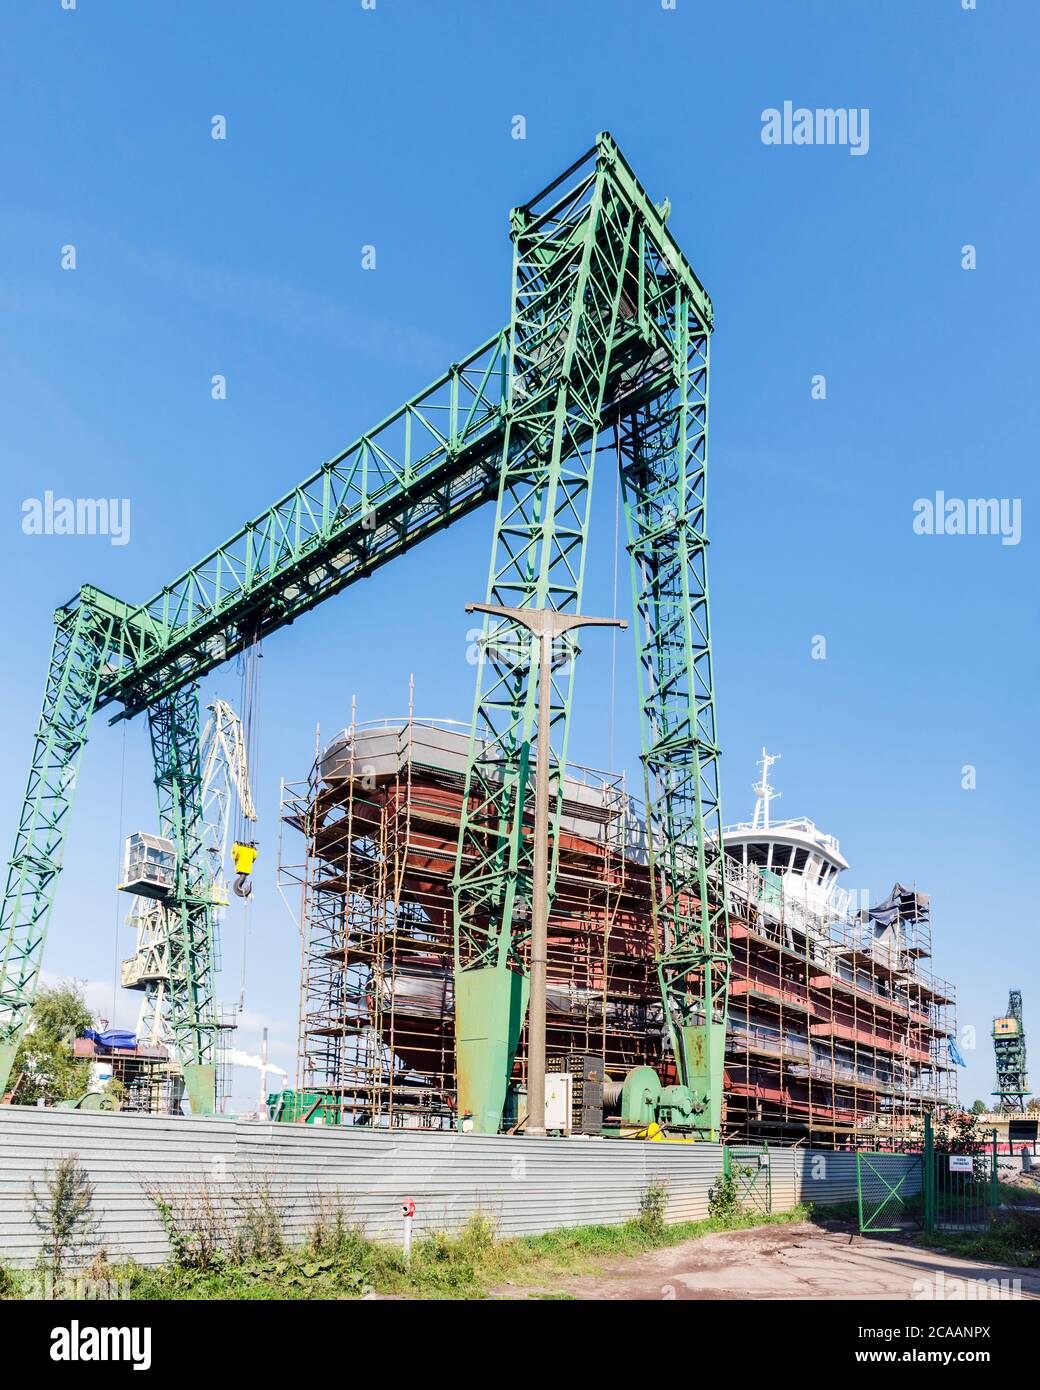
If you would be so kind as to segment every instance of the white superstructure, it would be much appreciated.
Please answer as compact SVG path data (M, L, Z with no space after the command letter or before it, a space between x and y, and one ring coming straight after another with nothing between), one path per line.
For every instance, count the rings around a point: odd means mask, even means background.
M770 803L779 796L768 782L768 770L780 755L769 755L764 748L758 765L762 768L761 780L755 784L756 801L753 819L723 828L723 839L727 855L739 865L753 867L783 876L785 896L800 900L820 914L827 914L829 909L841 915L849 909L849 895L837 885L838 875L849 867L836 838L823 832L810 820L804 817L775 821L770 817Z

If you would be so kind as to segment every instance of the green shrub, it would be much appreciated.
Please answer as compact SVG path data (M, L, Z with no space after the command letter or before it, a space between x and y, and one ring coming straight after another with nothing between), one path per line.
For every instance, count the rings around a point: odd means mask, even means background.
M644 1190L640 1198L637 1224L643 1234L653 1238L659 1237L665 1231L665 1219L668 1202L668 1189L666 1180L654 1179Z
M739 1190L735 1174L732 1172L720 1174L709 1191L708 1200L709 1217L714 1222L723 1226L732 1224L743 1218L745 1214L739 1195ZM743 1173L750 1173L750 1170L737 1170Z

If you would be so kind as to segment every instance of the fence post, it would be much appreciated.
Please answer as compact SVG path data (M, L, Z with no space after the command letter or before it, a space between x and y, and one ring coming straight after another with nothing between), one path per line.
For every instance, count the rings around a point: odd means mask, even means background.
M859 1229L862 1234L864 1229L863 1195L862 1188L862 1151L858 1148L855 1152L856 1168L857 1196L859 1224Z
M992 1154L991 1203L991 1220L995 1219L999 1204L998 1159L997 1129L993 1127L991 1140Z
M935 1184L934 1141L931 1111L924 1111L924 1142L922 1159L923 1167L924 1231L927 1236L935 1233Z

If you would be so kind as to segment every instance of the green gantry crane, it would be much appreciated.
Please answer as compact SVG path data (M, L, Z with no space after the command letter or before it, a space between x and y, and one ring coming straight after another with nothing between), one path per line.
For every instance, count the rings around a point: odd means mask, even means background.
M673 1118L709 1137L719 1133L729 962L706 559L706 474L710 299L609 133L529 204L512 211L513 297L509 324L145 603L135 606L88 586L56 613L53 651L0 921L0 1092L5 1085L35 994L81 752L94 711L115 706L112 722L145 713L150 730L162 833L176 845L177 872L168 905L171 1026L194 1113L213 1110L215 1018L209 910L201 848L198 680L221 663L485 503L496 502L487 603L580 611L595 459L607 449L620 470L631 570L659 978L678 1084L667 1088ZM454 886L458 1104L477 1131L498 1131L528 995L523 957L532 864L529 806L536 747L537 665L518 625L485 620ZM553 885L575 663L562 659L553 670L550 731L554 780L550 890Z
M1010 990L1006 1015L993 1020L992 1036L994 1045L997 1090L993 1093L997 1100L999 1113L1025 1113L1029 1096L1026 1066L1026 1045L1021 991Z

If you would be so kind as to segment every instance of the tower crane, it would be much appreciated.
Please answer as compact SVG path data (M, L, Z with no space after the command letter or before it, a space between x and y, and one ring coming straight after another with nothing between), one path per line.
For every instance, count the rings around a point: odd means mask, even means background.
M580 613L596 460L608 453L620 472L633 591L634 624L660 985L677 1084L665 1088L674 1115L705 1136L719 1132L729 960L706 553L707 414L711 301L668 227L610 135L602 132L591 149L510 218L514 260L509 323L143 604L128 602L88 585L55 613L53 650L0 918L0 1086L5 1081L35 993L81 754L94 713L107 708L116 720L145 715L151 739L162 834L175 845L175 869L166 905L170 1024L194 1112L213 1109L215 1019L199 751L199 681L208 672L485 503L496 507L486 605ZM536 672L518 625L485 619L453 891L458 1102L477 1130L498 1130L527 998L525 955L533 853L529 814L536 749ZM553 891L575 662L564 662L553 672L549 729L553 779L548 890Z
M1026 1065L1026 1044L1021 990L1010 990L1006 1015L993 1020L992 1033L995 1055L998 1110L1001 1114L1025 1113L1029 1095Z

